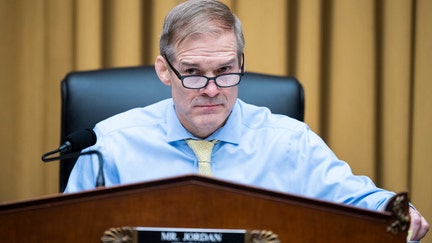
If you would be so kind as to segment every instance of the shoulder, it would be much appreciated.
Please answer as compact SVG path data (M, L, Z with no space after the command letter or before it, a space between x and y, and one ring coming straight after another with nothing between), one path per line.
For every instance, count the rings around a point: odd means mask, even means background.
M249 129L267 129L294 132L306 132L310 128L303 122L287 116L288 115L276 114L272 113L267 107L261 107L246 103L238 99L238 105L241 112L242 122L243 126Z
M115 115L97 123L95 127L95 130L98 134L103 135L110 133L114 131L122 130L130 128L149 127L166 123L166 115L169 111L172 106L172 99L166 99L148 106L144 107L134 108L121 113Z

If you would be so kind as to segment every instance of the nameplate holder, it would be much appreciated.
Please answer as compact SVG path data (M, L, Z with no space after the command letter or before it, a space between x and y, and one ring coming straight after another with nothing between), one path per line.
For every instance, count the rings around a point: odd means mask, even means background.
M281 243L277 235L270 231L266 230L225 229L214 229L192 228L178 228L156 227L125 227L111 228L105 232L101 238L102 243L215 243L250 243L254 242L267 243Z

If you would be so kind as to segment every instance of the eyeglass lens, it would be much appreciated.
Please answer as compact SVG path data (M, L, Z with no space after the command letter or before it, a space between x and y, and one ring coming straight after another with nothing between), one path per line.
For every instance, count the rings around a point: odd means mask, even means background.
M229 87L234 86L238 84L240 80L240 74L222 74L224 75L220 75L213 78L209 78L202 76L196 76L182 77L183 85L188 88L202 88L206 86L210 79L211 79L215 80L216 85L220 87Z

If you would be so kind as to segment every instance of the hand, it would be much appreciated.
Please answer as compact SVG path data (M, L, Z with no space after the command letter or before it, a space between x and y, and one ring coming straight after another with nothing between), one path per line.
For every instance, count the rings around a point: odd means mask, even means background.
M425 236L429 229L429 225L425 218L415 209L411 207L410 206L409 210L411 221L409 230L412 232L411 237L410 241L418 241L422 239Z

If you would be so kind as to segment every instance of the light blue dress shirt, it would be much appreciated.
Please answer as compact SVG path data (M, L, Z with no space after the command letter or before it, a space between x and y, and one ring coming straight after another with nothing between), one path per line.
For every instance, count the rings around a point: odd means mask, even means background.
M311 131L306 124L286 116L273 114L266 108L253 106L238 99L225 125L210 136L208 140L219 139L212 152L211 164L214 177L224 180L287 193L375 210L381 208L394 193L376 187L368 177L353 175L347 163L338 159L321 138ZM97 135L97 143L88 149L100 151L103 155L105 180L106 186L147 181L164 178L197 173L198 169L197 159L185 140L193 137L181 124L176 116L172 99L168 99L146 107L133 109L114 116L97 124L94 129ZM98 157L86 155L79 158L72 172L65 192L74 192L94 188L98 169Z

